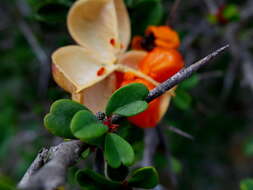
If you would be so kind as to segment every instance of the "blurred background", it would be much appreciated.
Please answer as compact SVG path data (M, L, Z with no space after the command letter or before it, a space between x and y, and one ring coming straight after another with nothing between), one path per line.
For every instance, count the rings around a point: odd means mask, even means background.
M187 66L210 53L214 50L228 43L232 46L226 53L218 57L209 65L179 86L177 90L177 96L173 99L172 104L163 122L163 133L167 142L166 151L163 146L159 146L154 157L154 164L160 173L161 183L164 189L170 189L171 184L167 181L168 163L176 177L176 189L183 190L222 190L226 189L237 190L246 187L244 183L253 184L250 180L244 180L253 177L253 50L253 0L191 0L187 1L171 0L126 0L132 24L132 35L143 34L145 29L149 25L170 25L179 33L181 40L180 50L185 59ZM0 7L0 130L0 189L8 189L15 185L23 175L41 148L58 144L62 140L49 134L43 126L43 117L48 112L50 104L57 99L70 97L69 95L59 88L52 79L50 72L50 54L59 47L74 43L67 32L66 25L66 14L74 0L1 0ZM143 136L143 131L138 129L141 137L134 140L134 145L139 160L143 159L142 155L144 145ZM171 127L181 130L191 136L187 138L172 131ZM170 163L166 158L167 154L171 155Z

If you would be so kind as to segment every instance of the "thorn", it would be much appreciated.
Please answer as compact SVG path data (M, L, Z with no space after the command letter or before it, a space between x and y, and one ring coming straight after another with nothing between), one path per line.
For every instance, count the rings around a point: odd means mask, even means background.
M172 126L168 126L167 128L171 131L179 135L189 139L192 140L194 140L194 137L191 135L179 129Z
M208 55L202 59L196 62L188 67L182 69L170 78L165 81L149 92L149 94L146 99L147 102L149 102L165 93L167 91L181 82L190 77L194 73L201 68L211 61L212 59L216 57L229 47L229 45L226 45L222 47Z
M171 13L169 16L169 18L167 22L168 25L172 26L175 20L177 11L180 3L182 1L180 0L175 0L170 11Z

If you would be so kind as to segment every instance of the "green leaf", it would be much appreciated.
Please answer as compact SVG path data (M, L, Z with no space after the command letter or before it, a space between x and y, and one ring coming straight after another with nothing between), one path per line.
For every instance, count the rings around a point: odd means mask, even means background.
M121 181L125 180L125 179L127 176L129 172L129 171L128 167L122 165L118 168L114 168L110 167L111 166L107 164L106 167L106 175L111 179L115 181Z
M229 4L231 5L228 5L224 8L223 13L224 18L225 18L231 21L238 21L240 18L240 14L237 6L233 4Z
M125 4L128 8L133 6L135 0L124 0L124 1Z
M16 187L15 183L8 177L6 176L4 176L0 174L0 189L3 190L17 190Z
M192 97L184 90L179 88L179 89L176 90L176 96L172 99L176 107L177 107L182 110L186 110L190 108L192 100Z
M193 75L189 78L182 82L179 86L179 88L187 89L187 90L192 88L198 85L199 81L199 79L198 75L194 74L196 75Z
M207 15L207 20L212 24L217 24L218 21L216 15L210 14Z
M105 141L105 150L104 155L105 153L105 158L110 166L114 168L118 168L121 164L121 163L126 166L129 166L133 164L134 160L135 157L134 152L130 144L118 135L112 133L108 133L106 136Z
M253 190L253 179L245 179L241 181L240 184L240 190Z
M129 104L127 104L121 107L117 108L114 112L116 114L121 115L127 117L133 116L138 114L144 111L148 108L148 103L145 101L138 100L140 101L135 101Z
M182 165L180 161L173 157L172 156L171 161L172 171L177 174L181 172L182 170Z
M252 157L253 155L253 137L251 136L249 137L245 140L245 141L243 145L243 151L244 155L248 157Z
M91 152L90 148L87 148L86 150L82 152L81 157L85 160L91 153Z
M74 114L81 110L86 110L88 109L84 106L78 103L71 100L65 99L60 99L62 100L58 100L53 103L50 109L50 112L45 116L44 120L44 124L47 129L54 135L66 138L74 138L73 134L71 132L70 127L70 123Z
M147 27L151 25L160 25L162 22L164 15L165 12L161 2L160 0L140 0L136 2L133 7L130 15L131 19L132 23L131 21L133 31L133 35L143 35ZM141 22L138 21L142 20L141 21Z
M71 122L71 130L74 136L84 142L90 143L88 142L91 140L96 139L102 136L108 131L108 127L100 122L90 111L85 110L81 110L75 114Z
M75 0L45 0L41 1L35 0L29 0L29 2L32 8L35 15L35 18L41 21L51 23L60 23L58 22L64 23L66 19L67 11L68 13L69 8L74 1Z
M155 168L153 167L144 167L134 171L134 172L132 176L128 181L128 184L133 187L140 188L154 188L159 182L158 174Z
M114 92L107 104L106 109L106 114L108 115L112 115L115 111L121 107L125 106L129 104L140 100L144 100L147 96L149 92L149 91L146 86L140 83L132 83L130 84L125 86L121 88ZM130 105L129 108L133 110L134 105ZM126 113L128 109L126 107L125 113ZM122 112L124 113L124 108Z
M76 179L80 186L91 190L99 190L103 189L107 190L120 189L121 183L106 179L105 177L89 169L84 169L86 170L81 170L76 173Z

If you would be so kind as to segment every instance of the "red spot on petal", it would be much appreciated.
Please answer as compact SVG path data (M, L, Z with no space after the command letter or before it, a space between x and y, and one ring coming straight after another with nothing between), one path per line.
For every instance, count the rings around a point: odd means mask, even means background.
M113 46L117 45L116 44L116 42L114 38L113 37L110 41L110 44Z
M104 74L105 73L105 69L106 68L102 67L97 71L97 76L100 76Z

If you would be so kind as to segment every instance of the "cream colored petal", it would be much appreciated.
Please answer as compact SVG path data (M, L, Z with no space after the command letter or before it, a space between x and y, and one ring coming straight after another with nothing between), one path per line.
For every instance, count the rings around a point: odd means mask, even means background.
M147 53L144 51L130 51L120 56L117 62L116 67L117 67L116 70L124 73L125 72L131 72L135 74L135 75L148 81L155 85L156 85L160 84L154 80L150 77L143 73L138 70L138 63L145 57Z
M120 45L121 51L122 52L126 50L128 46L130 41L131 33L130 21L128 13L124 3L123 0L114 0L116 11L117 16L117 20L119 36L121 43Z
M176 87L173 88L169 91L165 93L165 94L161 96L161 100L159 112L160 112L159 115L159 120L161 120L167 111L170 105L171 98L174 96L175 96L175 91Z
M66 90L73 93L74 92L76 93L95 84L100 81L107 77L107 76L115 70L114 65L107 65L103 64L98 60L96 58L96 54L90 50L83 48L79 46L66 46L55 51L52 56L53 64L53 75L58 85L62 87Z
M54 63L52 65L52 74L55 81L58 85L66 91L71 93L72 92L76 91L77 87L70 81L68 80L62 71L58 69Z
M167 111L170 104L171 98L171 94L169 93L165 93L165 94L161 96L161 100L159 112L159 120L161 120Z
M97 56L107 64L112 64L115 60L115 56L119 50L120 43L118 33L116 13L115 9L114 0L77 0L71 8L68 14L67 23L69 31L74 40L82 46L91 49L96 52L97 52Z
M104 112L105 110L106 105L110 97L116 89L116 75L113 73L107 77L103 80L88 88L83 90L84 91L80 92L82 95L82 99L81 103L89 108L94 113L96 113L100 111Z
M127 66L123 65L117 64L115 67L117 71L125 73L125 72L129 72L134 74L136 76L140 78L144 79L148 81L154 85L156 86L159 85L159 82L156 81L147 75L137 70Z
M147 54L148 53L144 51L140 51L132 50L133 51L129 51L124 54L120 56L117 62L118 64L127 66L137 70L138 68L138 64Z

